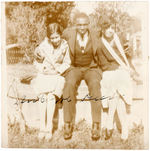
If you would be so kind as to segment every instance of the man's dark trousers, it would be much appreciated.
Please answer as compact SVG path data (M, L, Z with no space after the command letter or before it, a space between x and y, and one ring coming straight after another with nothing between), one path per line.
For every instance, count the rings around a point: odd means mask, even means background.
M75 123L76 107L76 100L77 90L81 80L85 80L86 83L88 87L89 93L89 94L91 97L91 107L92 121L95 122L100 122L101 118L101 103L100 99L101 97L100 84L101 76L99 70L100 70L99 68L81 67L72 67L72 69L67 73L65 77L66 81L64 88L63 95L63 106L64 118L64 122L70 122L73 124ZM97 99L99 100L96 100ZM83 111L84 113L84 110Z

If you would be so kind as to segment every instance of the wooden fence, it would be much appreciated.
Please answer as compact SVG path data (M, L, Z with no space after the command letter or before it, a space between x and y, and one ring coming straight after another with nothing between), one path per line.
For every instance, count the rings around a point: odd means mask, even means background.
M20 45L18 44L10 44L12 45L7 45L6 48L6 58L7 56L6 60L7 58L7 63L10 64L14 64L19 62L23 59L24 55L24 51L22 50Z

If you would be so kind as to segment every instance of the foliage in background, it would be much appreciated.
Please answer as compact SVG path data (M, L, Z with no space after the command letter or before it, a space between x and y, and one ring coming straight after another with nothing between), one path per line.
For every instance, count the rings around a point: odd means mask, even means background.
M70 1L66 2L62 2L56 1L58 2L6 2L6 10L5 8L6 14L6 36L7 44L19 43L21 46L22 53L24 53L25 59L32 63L33 57L33 53L36 47L39 45L46 35L46 25L51 22L57 22L61 24L65 28L73 23L73 15L79 11L83 10L77 10L73 9L76 3ZM116 31L119 35L123 35L128 32L132 35L137 32L141 30L141 22L135 17L129 15L125 10L126 6L126 2L122 1L117 2L117 1L110 2L108 1L97 1L98 6L94 13L90 14L91 27L95 29L100 32L101 30L100 26L103 21L105 15L109 16L116 26Z
M130 4L125 1L100 1L96 3L98 5L96 9L95 8L95 12L90 15L91 24L90 26L97 31L97 32L100 37L102 33L101 28L102 23L107 20L106 19L105 16L110 19L113 24L115 24L115 30L118 35L119 36L122 43L123 44L128 43L129 48L127 52L126 50L126 55L132 57L142 57L141 40L141 21L138 17L132 16L131 16L127 10Z
M98 1L98 6L94 13L90 15L91 21L91 26L97 30L99 30L100 32L101 28L100 27L104 20L105 19L104 16L108 16L111 20L116 26L116 32L121 33L125 33L130 32L128 33L132 34L141 30L141 24L137 17L130 16L125 10L127 6L125 0L124 2L118 1L120 2L115 1L111 2L107 1L100 1L99 3Z
M21 46L21 48L25 55L29 57L32 63L33 58L33 54L35 47L37 47L44 38L46 35L46 25L49 23L53 22L57 22L61 24L64 28L66 28L70 21L69 20L69 15L72 8L73 6L74 8L74 3L72 2L6 2L6 7L5 11L6 15L6 42L8 46L8 44L19 43Z

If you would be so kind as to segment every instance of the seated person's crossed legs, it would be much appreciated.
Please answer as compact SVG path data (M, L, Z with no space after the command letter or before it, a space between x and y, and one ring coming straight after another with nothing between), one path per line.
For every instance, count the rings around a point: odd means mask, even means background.
M132 103L132 85L130 77L126 71L118 69L119 70L112 71L108 71L104 72L102 82L101 80L102 91L102 95L104 96L108 96L108 99L106 100L108 104L108 113L104 113L106 114L106 126L105 124L106 132L106 139L112 138L111 137L113 132L114 126L113 121L114 123L115 117L115 112L116 112L120 121L121 127L121 138L124 142L125 141L128 139L128 125L127 110L127 106L130 106Z

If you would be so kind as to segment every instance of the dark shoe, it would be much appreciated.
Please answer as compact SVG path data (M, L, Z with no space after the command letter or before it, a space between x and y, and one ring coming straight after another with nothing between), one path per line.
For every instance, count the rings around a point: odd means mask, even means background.
M128 141L128 139L121 139L121 142L122 144L126 144Z
M21 83L26 84L30 84L32 79L35 77L31 75L32 76L28 75L30 76L27 75L27 76L21 78L20 81Z
M66 140L71 139L72 135L73 128L71 123L65 123L64 126L64 139Z
M108 113L109 108L103 108L103 112Z
M92 128L92 140L96 140L95 141L100 139L100 127L99 123L93 123Z
M112 137L113 129L109 130L106 129L105 132L105 140L107 140L111 138Z

